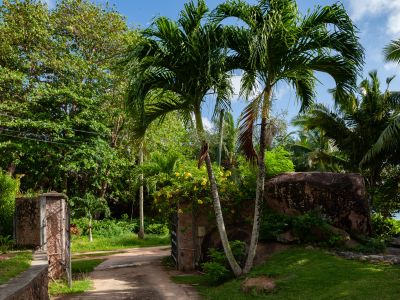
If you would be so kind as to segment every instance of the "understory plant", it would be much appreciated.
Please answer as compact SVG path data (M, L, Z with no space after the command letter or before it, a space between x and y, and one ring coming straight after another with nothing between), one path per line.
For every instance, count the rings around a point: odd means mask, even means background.
M202 268L205 273L208 280L211 284L219 284L231 278L233 278L233 274L229 267L228 261L223 251L214 248L210 248L208 255L209 261L202 264ZM237 240L233 240L235 241L230 241L230 245L233 254L239 265L243 265L244 261L246 257L246 246L244 242Z

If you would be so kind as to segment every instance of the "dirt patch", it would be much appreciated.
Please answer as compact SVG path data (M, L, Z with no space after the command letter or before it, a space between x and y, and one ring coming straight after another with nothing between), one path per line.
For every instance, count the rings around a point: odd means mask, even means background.
M0 261L8 260L9 259L15 256L17 254L13 253L9 253L5 254L0 254Z
M255 291L259 293L269 292L273 291L276 287L275 281L271 278L264 276L259 276L261 277L249 278L247 279L243 282L242 287L243 292L247 293Z

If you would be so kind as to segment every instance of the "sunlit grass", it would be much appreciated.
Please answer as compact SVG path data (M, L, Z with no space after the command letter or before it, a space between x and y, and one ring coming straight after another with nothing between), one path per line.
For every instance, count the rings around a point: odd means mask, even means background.
M169 245L170 241L169 235L157 235L149 234L144 237L146 238L142 240L137 238L136 234L131 233L113 237L94 237L91 243L86 236L74 237L71 244L72 248L71 249L73 253L95 251L124 249L128 248L158 246L165 245Z
M105 260L103 259L90 259L88 260L84 260L72 261L72 271L73 277L72 286L73 287L69 288L65 280L58 280L49 282L49 294L53 296L60 295L77 294L85 292L92 288L92 281L88 278L88 274L93 271L95 267Z
M32 252L28 252L24 251L25 252L18 252L9 254L13 255L10 259L0 260L0 284L6 283L8 281L12 278L16 276L29 268L31 264L32 256Z
M198 276L174 277L173 280L180 283L195 284L203 298L209 300L245 300L249 299L294 300L327 300L336 299L359 300L395 300L400 299L400 267L376 264L372 264L342 259L317 250L291 249L275 255L265 263L252 271L248 276L253 277L264 275L275 278L278 288L270 294L244 294L240 288L244 278L233 280L219 286L209 286L203 276Z

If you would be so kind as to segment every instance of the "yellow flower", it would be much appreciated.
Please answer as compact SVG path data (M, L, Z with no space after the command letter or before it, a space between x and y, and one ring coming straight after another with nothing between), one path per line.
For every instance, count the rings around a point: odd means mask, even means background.
M193 176L192 175L192 174L188 172L185 172L184 175L185 179L187 179Z
M176 177L179 177L180 175L179 171L178 173L177 171L175 174Z
M201 200L197 200L198 204L202 205L203 203L203 201Z
M226 176L228 177L232 175L230 174L232 174L230 170L229 170L227 171L226 172Z
M182 209L178 209L178 214L182 214L183 213Z
M223 176L224 175L222 171L219 171L219 176Z
M202 186L205 186L207 183L207 179L203 178L202 182L201 183Z

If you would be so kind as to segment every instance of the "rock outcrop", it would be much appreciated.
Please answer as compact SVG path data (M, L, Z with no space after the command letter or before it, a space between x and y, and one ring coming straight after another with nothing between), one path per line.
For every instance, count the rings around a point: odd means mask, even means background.
M363 177L358 174L345 174L322 172L299 172L297 173L286 173L275 177L267 181L265 185L265 200L267 206L276 212L293 216L316 210L323 214L334 226L356 235L364 235L369 234L371 230L369 205L366 197L365 188Z

